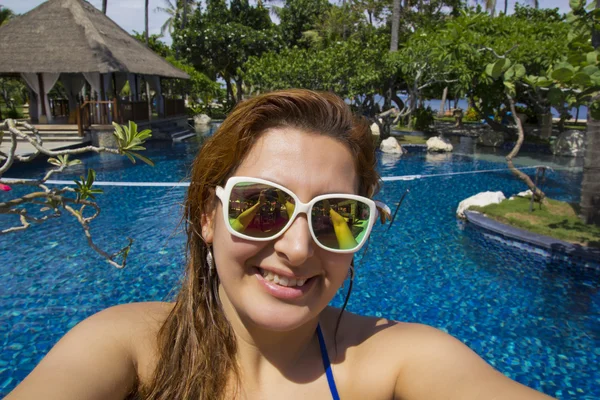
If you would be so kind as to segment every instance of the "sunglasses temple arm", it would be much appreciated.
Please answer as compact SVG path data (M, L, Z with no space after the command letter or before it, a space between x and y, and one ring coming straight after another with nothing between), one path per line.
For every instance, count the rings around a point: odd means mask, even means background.
M408 192L409 194L410 189L406 189L401 198L399 202L393 215L387 230L385 231L387 232L389 231L393 224L395 220L397 213L405 198L407 194Z

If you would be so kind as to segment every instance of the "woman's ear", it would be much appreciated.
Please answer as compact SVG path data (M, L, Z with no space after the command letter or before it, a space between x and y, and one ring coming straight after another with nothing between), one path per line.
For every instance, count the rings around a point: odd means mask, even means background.
M215 218L217 207L215 192L211 190L211 192L205 204L205 210L202 215L201 220L201 233L202 237L207 244L212 244L214 239L214 228Z
M213 207L212 211L203 213L201 219L201 233L202 237L207 244L212 244L214 237L214 224L215 208Z

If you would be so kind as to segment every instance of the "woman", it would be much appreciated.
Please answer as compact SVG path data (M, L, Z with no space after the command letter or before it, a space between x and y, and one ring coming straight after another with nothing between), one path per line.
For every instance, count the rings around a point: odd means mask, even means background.
M195 160L185 206L188 240L188 260L186 277L175 303L149 303L120 305L98 313L79 324L57 344L8 399L280 399L538 399L549 398L501 375L455 338L430 327L356 315L327 306L348 275L353 276L353 256L364 244L379 214L371 197L377 192L379 180L370 130L365 122L353 117L347 105L333 94L291 89L260 96L239 104L211 139L206 142ZM259 222L262 207L281 222L262 229ZM361 228L352 230L334 209L347 210ZM332 224L320 223L329 214Z

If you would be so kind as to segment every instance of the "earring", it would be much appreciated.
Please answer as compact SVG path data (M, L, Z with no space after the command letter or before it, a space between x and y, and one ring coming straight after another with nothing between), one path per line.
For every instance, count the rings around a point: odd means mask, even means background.
M214 272L215 268L214 264L214 260L211 249L210 247L207 247L207 251L206 260L209 270L209 276L213 277L212 276Z

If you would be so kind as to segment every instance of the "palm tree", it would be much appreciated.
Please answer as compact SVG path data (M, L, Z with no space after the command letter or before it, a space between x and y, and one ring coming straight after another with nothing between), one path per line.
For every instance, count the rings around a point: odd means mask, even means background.
M15 15L11 9L4 7L0 5L0 26L1 26L6 23L12 18L15 16Z
M486 11L489 11L492 17L495 15L496 6L497 0L481 0L478 2L482 3Z
M193 5L191 1L187 0L163 0L166 7L156 7L154 11L157 12L163 12L169 15L169 17L161 27L161 35L165 35L166 32L172 33L175 27L175 22L181 11L182 13L182 28L184 29L186 25L187 21L187 16L192 10Z

